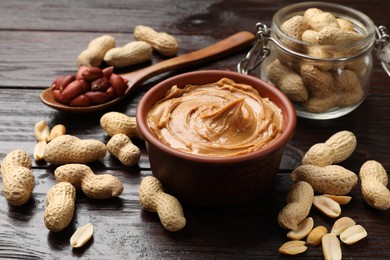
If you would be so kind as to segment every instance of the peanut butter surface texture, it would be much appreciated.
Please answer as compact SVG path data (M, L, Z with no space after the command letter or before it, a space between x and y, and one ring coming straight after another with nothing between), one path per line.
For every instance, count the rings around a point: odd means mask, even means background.
M256 89L248 85L236 83L232 80L227 78L223 78L217 82L203 85L186 85L183 89L175 86L168 90L164 98L155 104L148 113L147 118L150 129L162 142L175 149L194 154L208 156L231 156L249 153L261 149L274 141L283 132L284 126L282 111L270 99L261 97Z

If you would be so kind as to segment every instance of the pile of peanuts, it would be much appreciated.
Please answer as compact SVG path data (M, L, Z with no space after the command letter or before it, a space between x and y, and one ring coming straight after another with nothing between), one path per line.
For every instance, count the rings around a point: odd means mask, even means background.
M102 69L95 67L81 66L76 73L58 77L53 83L51 87L54 99L58 102L64 104L79 107L102 104L107 102L113 99L124 95L128 87L126 79L112 72L114 68L112 66Z
M362 33L356 31L351 21L336 16L329 12L323 11L317 8L309 8L300 15L293 16L282 23L280 28L286 35L297 40L296 42L289 40L284 40L285 44L295 51L313 57L313 61L294 57L294 56L277 50L275 59L266 66L265 73L268 80L277 87L293 101L305 110L312 113L322 113L336 107L342 108L356 105L364 98L367 84L367 76L370 64L367 55L338 63L328 60L354 56L360 53L358 48L352 47L365 37ZM304 42L301 44L297 41Z
M118 177L110 174L95 174L87 164L105 158L107 152L120 161L123 166L130 167L137 164L140 159L141 151L130 139L134 138L143 139L137 125L135 117L131 117L119 112L107 112L100 119L100 125L110 138L107 144L95 139L83 140L75 136L66 133L65 125L58 124L50 128L43 119L35 124L34 130L37 141L33 156L36 161L45 161L56 167L54 171L55 184L46 193L46 206L43 217L44 225L52 232L61 232L72 222L76 206L77 190L81 190L86 196L92 199L108 199L120 196L125 187ZM32 196L35 184L35 180L32 168L32 162L28 153L21 149L15 149L7 154L1 163L0 171L2 178L2 193L9 204L15 206L21 206L28 202ZM180 230L187 224L180 202L173 196L164 192L162 184L154 176L147 176L142 179L139 192L139 197L142 208L148 211L157 213L164 228L172 232ZM88 223L79 227L70 239L71 246L76 248L85 245L93 235L94 229L92 223Z
M137 25L134 30L134 38L137 40L129 43L122 47L116 47L115 39L109 35L103 35L92 40L86 49L80 53L77 59L77 64L78 70L76 74L70 74L65 76L61 76L54 80L51 88L53 93L53 98L58 102L62 104L78 107L83 107L102 104L121 96L123 96L128 88L127 80L119 75L113 73L115 68L122 68L151 60L153 51L157 52L164 56L173 56L177 54L178 50L178 42L173 36L163 32L157 32L152 28L141 25ZM108 67L101 69L103 65Z
M361 166L359 175L337 164L347 159L355 150L357 143L355 135L349 131L341 131L336 133L323 143L314 144L305 154L300 165L291 173L290 178L294 182L287 196L287 203L280 211L278 215L278 222L281 227L289 230L287 236L290 240L284 243L279 249L281 254L293 255L305 252L308 246L317 246L321 245L325 259L342 259L342 249L340 241L347 245L351 245L365 238L368 234L364 227L349 217L345 216L341 217L341 206L349 203L353 197L347 195L357 184L359 177L361 182L361 195L365 202L372 207L379 210L386 210L390 208L390 192L387 187L388 177L385 169L380 163L374 160L367 161ZM312 206L330 218L336 219L329 232L327 227L321 225L315 226L315 221L309 216Z

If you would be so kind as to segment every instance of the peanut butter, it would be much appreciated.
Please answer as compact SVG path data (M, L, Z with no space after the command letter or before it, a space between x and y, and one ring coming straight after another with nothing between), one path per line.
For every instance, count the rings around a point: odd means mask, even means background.
M175 86L168 90L164 98L155 104L148 113L147 118L150 129L160 140L169 146L184 152L207 156L233 156L256 151L272 143L283 132L284 123L281 109L268 99L261 97L256 89L248 85L236 83L232 79L224 78L217 82L203 85L186 85L183 89Z

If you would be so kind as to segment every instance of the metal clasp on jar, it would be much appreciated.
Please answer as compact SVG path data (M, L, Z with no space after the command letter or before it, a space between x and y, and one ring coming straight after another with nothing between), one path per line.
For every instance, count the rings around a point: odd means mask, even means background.
M253 70L257 68L270 53L270 48L266 47L267 43L270 38L270 31L267 26L263 23L260 22L256 24L257 31L256 36L257 40L255 44L247 54L245 58L240 61L237 68L239 73L248 74Z
M381 25L381 26L376 27L377 41L376 39L375 47L377 51L377 57L380 61L382 66L388 75L390 76L390 45L389 40L390 42L390 37L385 26Z

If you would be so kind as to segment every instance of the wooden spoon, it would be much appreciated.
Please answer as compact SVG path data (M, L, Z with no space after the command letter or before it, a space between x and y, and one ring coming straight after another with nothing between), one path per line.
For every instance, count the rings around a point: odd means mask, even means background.
M235 34L221 41L202 49L166 60L155 64L129 73L121 74L121 76L127 78L129 87L124 95L106 103L85 107L75 107L62 104L56 101L53 96L51 88L48 88L43 91L40 96L42 102L48 106L61 111L79 113L89 113L105 109L118 103L124 99L146 80L152 77L165 72L179 68L182 68L208 61L231 53L251 44L255 37L252 33L244 31Z

